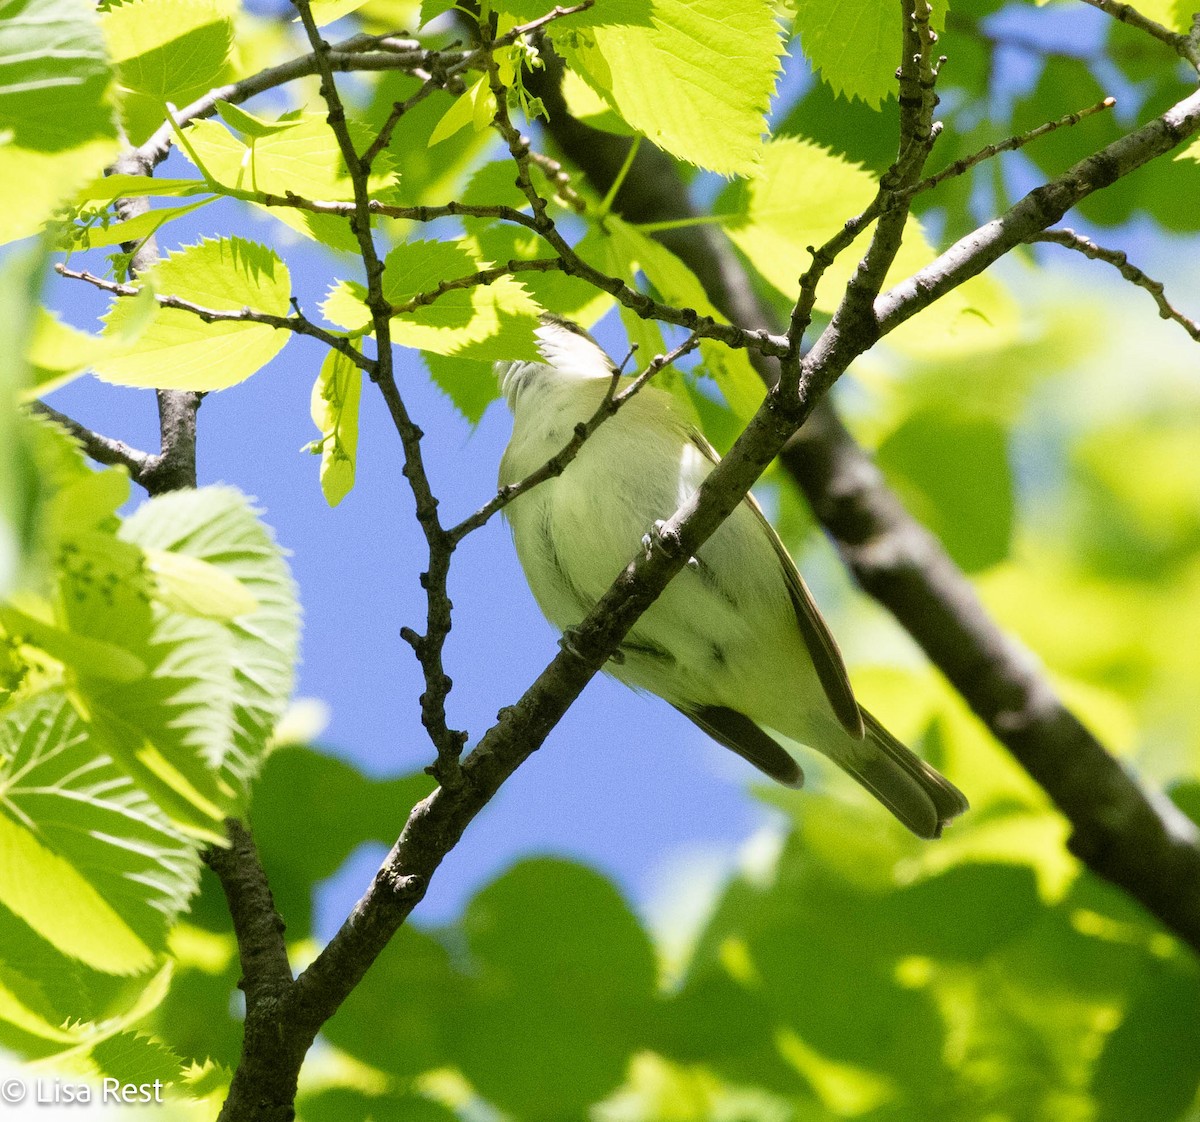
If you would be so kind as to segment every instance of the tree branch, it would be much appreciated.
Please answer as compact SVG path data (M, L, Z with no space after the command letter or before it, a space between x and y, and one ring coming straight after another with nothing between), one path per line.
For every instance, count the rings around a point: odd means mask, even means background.
M1063 705L1032 656L999 629L938 540L916 521L890 489L869 456L854 440L826 399L785 447L780 458L861 586L892 613L995 735L1041 784L1072 824L1072 850L1096 873L1118 885L1194 948L1200 947L1200 842L1194 826L1168 801L1148 795ZM712 227L694 226L657 235L696 272L718 308L744 326L771 323L772 311L757 299L739 261ZM616 200L616 209L630 221L646 223L691 217L686 193L670 161L645 143ZM628 141L587 127L570 116L550 72L536 91L551 110L548 131L602 193L623 163ZM1177 141L1196 126L1189 110L1177 107L1167 129L1176 128ZM769 385L778 376L774 364L752 351L750 356Z
M1194 341L1200 342L1200 322L1186 316L1175 308L1166 297L1164 284L1151 278L1140 269L1129 262L1126 254L1122 251L1102 247L1087 237L1070 229L1053 229L1040 232L1029 241L1059 244L1082 254L1090 259L1103 261L1116 268L1124 279L1150 293L1158 307L1161 318L1173 321L1180 325Z
M157 457L143 451L133 448L118 440L97 433L77 421L40 401L30 404L32 411L52 420L66 430L81 443L86 454L96 462L111 466L121 465L127 468L133 481L141 485L147 472L151 470Z
M682 343L667 353L656 356L638 376L619 394L614 392L618 383L618 375L614 375L613 383L599 406L588 420L577 424L570 441L541 467L517 483L502 487L492 499L467 518L450 529L449 535L455 546L470 533L486 524L493 515L530 490L549 479L559 476L574 459L584 444L602 423L615 414L657 373L688 353L698 345L700 339L693 333Z

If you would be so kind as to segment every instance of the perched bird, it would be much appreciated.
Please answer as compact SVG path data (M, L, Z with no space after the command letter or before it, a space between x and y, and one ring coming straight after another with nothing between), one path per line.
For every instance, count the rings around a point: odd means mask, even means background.
M766 729L817 750L848 772L916 835L930 839L969 805L959 790L886 731L856 700L835 641L786 549L752 497L747 497L631 629L606 669L623 683L664 699L718 741L782 784L798 788L804 782L801 767ZM547 619L563 632L578 625L636 553L656 522L669 518L720 460L672 395L649 384L597 428L562 474L520 496L505 509L528 584ZM513 433L500 465L500 484L512 484L531 474L565 446L578 423L594 415L617 370L600 346L579 326L548 316L536 333L543 362L498 362L496 372L514 417Z

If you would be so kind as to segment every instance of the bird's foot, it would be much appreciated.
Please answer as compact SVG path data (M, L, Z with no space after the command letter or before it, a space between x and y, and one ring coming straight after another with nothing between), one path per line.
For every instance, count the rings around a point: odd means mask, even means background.
M664 535L663 529L667 523L663 520L657 520L653 523L651 531L643 535L641 542L646 560L650 560L656 548L669 556L677 555L674 540ZM701 566L700 560L693 556L688 558L686 564L690 569L699 570Z
M558 641L558 644L561 649L577 658L582 659L583 656L575 644L575 641L578 637L578 632L574 629L569 628L563 632Z

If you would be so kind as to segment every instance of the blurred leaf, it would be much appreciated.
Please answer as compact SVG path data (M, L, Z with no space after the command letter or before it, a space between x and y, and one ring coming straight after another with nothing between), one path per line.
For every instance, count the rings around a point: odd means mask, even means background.
M286 920L291 938L303 938L311 931L312 887L332 875L359 846L371 840L392 845L411 808L434 789L434 781L422 773L385 780L370 779L345 762L304 747L287 746L270 753L256 787L251 807L251 821L262 860L269 874L276 903ZM354 807L354 814L346 814L346 807Z
M1183 1117L1200 1087L1200 981L1194 973L1161 968L1129 1006L1121 1023L1108 1039L1096 1065L1093 1088L1098 1105L1098 1122L1125 1122L1133 1117L1145 1122L1170 1122Z
M168 926L183 909L196 884L197 858L194 849L140 790L123 775L62 695L47 691L7 711L0 726L1 801L10 817L3 819L9 854L0 894L9 908L64 952L106 972L126 974L148 969L153 954L164 949Z
M353 992L322 1032L331 1042L353 1056L399 1078L409 1079L424 1071L444 1066L452 1059L445 1039L457 1018L474 1016L461 1006L465 981L453 971L447 950L434 937L406 924L395 934L365 980ZM486 1054L495 1051L503 1042L492 1039L478 1042Z
M876 456L889 481L898 489L919 519L940 537L954 561L967 572L976 572L1002 561L1009 552L1014 526L1014 499L1006 429L989 418L950 415L947 411L928 410L911 415L880 445Z
M479 893L467 907L462 923L474 969L470 998L447 1027L454 1060L479 1092L498 1106L525 1119L558 1119L574 1116L617 1086L631 1057L643 1043L654 1004L655 968L652 946L632 913L611 885L592 870L560 860L545 858L522 861Z
M129 0L101 11L101 25L122 93L121 108L128 140L139 145L164 122L168 101L181 109L220 83L232 44L234 31L227 7L218 0Z
M112 79L94 8L81 0L21 0L8 6L0 23L0 57L5 61L0 86L0 232L0 245L35 233L52 214L82 184L99 174L117 153L117 131L108 94Z

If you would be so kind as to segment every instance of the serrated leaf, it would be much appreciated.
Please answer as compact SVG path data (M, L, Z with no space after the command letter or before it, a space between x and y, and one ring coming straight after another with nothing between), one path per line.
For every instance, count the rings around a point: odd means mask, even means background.
M216 566L185 554L145 547L143 551L147 570L154 583L153 594L159 602L176 611L218 620L230 620L256 610L258 602L239 581Z
M130 141L140 143L159 127L165 117L167 102L184 107L221 81L233 41L233 25L226 8L217 0L132 0L106 9L101 15L102 30L124 94L121 107Z
M122 1084L153 1084L157 1082L165 1086L181 1079L181 1061L162 1041L133 1030L116 1034L100 1042L91 1050L90 1059L103 1075L120 1080Z
M876 0L797 0L795 7L795 29L806 57L834 91L849 98L859 98L876 108L897 90L896 71L901 62L904 17L908 9ZM934 0L931 24L935 30L941 30L948 5L946 0Z
M199 120L188 126L189 159L199 159L203 170L218 183L230 189L282 196L289 193L317 201L352 201L354 188L336 139L322 113L297 112L272 121L240 110L236 127L249 138L245 143L217 121ZM319 215L285 206L263 208L268 214L301 233L345 250L357 245L346 221L336 216ZM386 199L393 188L396 175L396 160L386 149L376 158L367 184L373 198ZM375 136L356 120L346 122L357 149L363 151Z
M337 506L353 487L358 436L358 417L362 383L362 371L346 355L330 348L311 392L310 411L313 422L321 433L319 444L321 454L320 481L323 494L331 507Z
M453 355L480 361L537 358L533 334L541 309L519 282L509 275L485 285L449 290L432 302L412 308L392 318L392 336L395 343L441 355ZM392 306L402 306L422 295L435 291L443 281L459 279L491 266L479 257L477 244L470 238L455 242L414 241L395 247L385 259L384 295ZM342 281L333 287L321 308L326 318L351 332L367 331L370 321L361 284Z
M29 0L19 5L9 5L0 26L0 131L0 244L33 234L82 183L97 175L118 152L117 131L107 92L112 78L93 6L80 0Z
M480 421L489 404L499 397L499 385L491 362L444 356L426 352L422 355L434 383L443 391L465 419L473 426Z
M635 129L674 155L695 165L726 174L741 173L756 163L766 126L765 115L773 95L783 47L774 6L766 0L609 0L584 13L550 25L549 34L568 64Z
M294 585L283 554L247 499L231 487L209 487L194 491L181 491L157 497L146 503L123 523L121 537L144 548L169 550L214 565L236 580L256 602L256 609L222 623L194 620L217 629L224 652L223 657L232 674L232 738L215 762L226 784L234 790L236 806L244 796L246 783L256 774L274 725L284 711L292 691L299 638L299 608Z
M100 358L95 371L102 380L128 385L208 391L226 388L252 375L275 356L287 342L289 334L259 323L230 321L207 323L188 311L159 307L151 323L122 354ZM173 253L143 274L143 281L160 294L170 294L210 310L238 311L244 308L281 316L289 314L290 280L286 266L272 250L236 237L202 242ZM126 329L137 310L124 298L117 299L106 318L105 337L114 337Z

